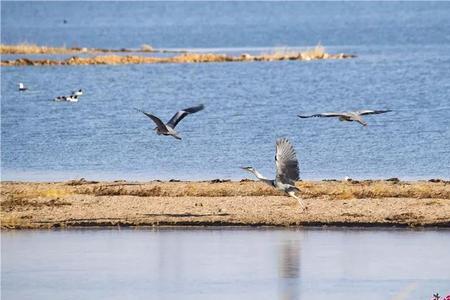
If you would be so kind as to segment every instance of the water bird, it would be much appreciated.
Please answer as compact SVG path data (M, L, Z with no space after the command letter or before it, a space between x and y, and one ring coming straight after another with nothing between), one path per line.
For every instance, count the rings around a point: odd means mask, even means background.
M78 97L83 95L83 91L84 90L80 89L77 91L72 91L71 95L73 96L77 96Z
M295 185L295 181L299 180L299 164L296 155L295 149L288 139L284 138L279 138L276 142L276 152L275 156L276 172L276 178L273 180L268 179L252 167L241 167L242 169L251 173L257 177L261 181L283 192L289 196L295 198L298 202L302 210L303 210L305 206L302 201L295 193L300 191Z
M67 96L66 99L67 102L78 102L78 100L79 100L77 95L70 95L72 96Z
M357 122L364 126L367 126L367 124L361 116L365 115L380 114L390 112L393 110L359 110L361 111L343 112L337 112L321 113L310 115L299 115L297 116L301 118L322 117L338 117L340 121Z
M61 101L68 102L78 102L78 96L74 95L70 96L59 96L54 98L53 100L59 102L63 102Z
M66 101L66 96L58 96L53 99L55 101Z
M188 108L181 110L174 114L172 118L165 124L157 117L154 115L143 111L139 109L135 109L140 112L141 112L151 119L157 125L154 129L158 135L162 135L171 136L177 139L181 140L181 137L178 136L178 132L175 129L176 125L185 117L190 114L195 113L204 109L204 105L202 104L197 106Z
M19 84L19 91L24 91L28 90L28 89L21 81Z

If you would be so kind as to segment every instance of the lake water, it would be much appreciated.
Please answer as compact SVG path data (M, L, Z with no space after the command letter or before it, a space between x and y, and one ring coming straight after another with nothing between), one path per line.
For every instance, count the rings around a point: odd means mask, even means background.
M450 246L449 231L382 230L292 229L180 229L138 230L7 231L2 233L2 299L47 299L269 299L333 299L358 300L401 299L416 300L431 299L433 293L450 294L450 258L447 253Z
M281 47L307 48L321 42L329 52L357 53L357 59L333 61L185 64L49 67L5 67L1 69L1 148L2 180L60 180L72 178L149 180L174 178L190 180L220 178L240 179L248 176L238 167L252 165L270 178L274 173L274 145L277 137L287 137L295 143L301 167L301 177L305 179L341 178L376 178L399 177L403 179L450 178L450 3L276 3L254 3L72 2L2 2L2 43L28 42L47 45L116 48L138 48L145 43L158 48L183 49L198 49L223 53L271 51ZM183 137L182 141L155 135L151 121L132 108L136 107L152 112L167 121L176 110L204 102L206 109L183 120L177 127ZM393 109L392 113L367 117L368 127L331 119L300 119L295 115L302 113L367 109ZM54 103L52 98L82 87L86 92L78 104ZM24 82L31 89L23 94L17 91L17 82Z

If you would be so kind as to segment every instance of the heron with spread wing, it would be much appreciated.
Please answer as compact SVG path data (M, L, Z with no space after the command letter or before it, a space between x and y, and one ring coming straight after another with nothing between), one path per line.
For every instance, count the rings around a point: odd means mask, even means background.
M252 167L243 167L241 168L253 174L261 181L275 188L296 199L300 205L302 210L305 207L302 200L294 193L301 191L295 186L295 181L299 180L299 165L293 145L285 138L281 138L276 141L276 152L275 156L276 170L276 178L273 180L268 179L262 175L255 169Z
M175 129L176 125L184 118L188 115L200 111L204 109L204 105L202 104L197 106L184 109L175 113L173 117L165 124L159 118L152 114L143 111L136 108L137 111L141 112L152 120L156 125L154 129L158 135L162 135L171 136L177 139L181 140L181 137L179 137L178 133Z
M357 122L364 126L367 126L367 124L363 119L361 116L365 115L380 114L390 112L393 110L360 110L362 111L346 112L340 112L322 113L310 115L299 115L297 116L301 118L322 117L337 117L341 121Z

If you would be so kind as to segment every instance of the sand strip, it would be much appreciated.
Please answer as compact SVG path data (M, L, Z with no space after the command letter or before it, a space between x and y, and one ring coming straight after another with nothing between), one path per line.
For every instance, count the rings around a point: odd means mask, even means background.
M450 183L445 181L431 182L365 181L343 182L339 181L319 182L298 182L297 186L302 190L302 196L307 206L307 210L301 212L295 199L283 196L273 189L259 182L248 181L236 182L221 181L195 182L91 182L83 180L53 183L1 182L1 229L48 228L90 226L160 226L164 225L187 226L243 225L248 226L316 226L320 225L341 226L425 226L450 227Z

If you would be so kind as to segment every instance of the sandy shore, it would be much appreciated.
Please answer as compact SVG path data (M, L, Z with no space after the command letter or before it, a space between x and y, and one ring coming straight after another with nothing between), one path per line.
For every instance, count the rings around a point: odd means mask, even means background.
M344 182L338 181L298 182L297 186L302 190L302 196L308 208L301 213L295 199L285 197L273 189L259 182L247 181L236 182L220 181L198 182L92 182L80 180L54 183L1 182L1 227L18 229L90 226L117 226L206 225L293 226L298 225L309 226L324 225L347 226L429 226L450 227L450 183L442 181L434 182L362 181Z

